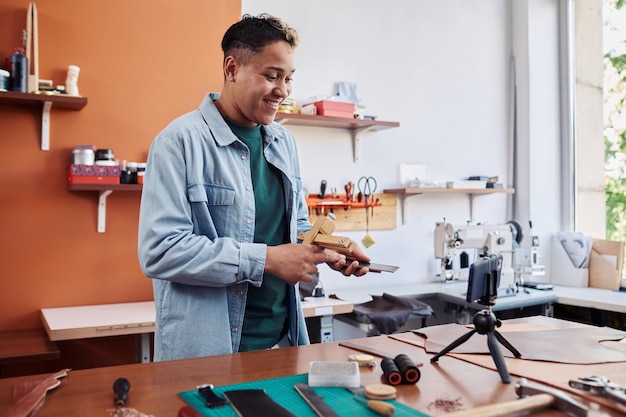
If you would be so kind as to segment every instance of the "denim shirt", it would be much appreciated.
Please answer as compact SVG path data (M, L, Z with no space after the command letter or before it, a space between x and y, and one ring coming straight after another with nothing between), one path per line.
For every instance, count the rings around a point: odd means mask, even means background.
M248 285L260 286L263 279L267 245L253 242L255 222L255 207L248 148L232 132L207 94L199 108L172 121L155 139L151 145L146 168L139 216L138 255L143 274L152 278L156 312L154 360L159 361L237 352L240 344ZM297 234L312 228L307 219L308 212L303 192L295 140L289 131L276 122L262 127L266 159L282 173L291 241L295 243ZM309 343L297 286L289 286L289 341L293 346Z

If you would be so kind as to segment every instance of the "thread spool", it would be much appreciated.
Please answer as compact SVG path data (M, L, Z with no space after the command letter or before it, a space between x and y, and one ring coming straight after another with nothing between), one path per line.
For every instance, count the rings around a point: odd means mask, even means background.
M385 357L381 362L381 367L386 378L390 385L398 385L402 383L402 375L399 370L394 360L391 358Z
M394 362L396 366L400 373L403 384L414 384L418 382L421 376L421 373L415 363L405 354L400 354L395 357Z

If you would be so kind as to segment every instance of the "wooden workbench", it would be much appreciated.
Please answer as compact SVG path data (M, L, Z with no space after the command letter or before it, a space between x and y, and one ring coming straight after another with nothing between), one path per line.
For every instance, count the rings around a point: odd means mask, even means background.
M128 406L158 417L176 416L180 408L186 404L177 393L195 389L196 385L203 383L212 383L217 386L307 373L310 361L343 361L356 352L335 342L329 343L191 359L71 371L58 388L48 393L44 405L38 413L37 417L58 417L70 415L107 415L105 411L113 406L112 384L118 377L127 377L131 383ZM387 352L391 357L403 352L417 362L423 362L420 381L415 385L399 386L398 401L432 416L444 415L444 411L434 405L436 401L444 398L457 401L460 407L467 409L473 407L516 399L514 384L503 384L497 372L450 356L440 358L438 364L431 364L429 360L432 355L426 353L422 348L384 336L353 340L353 342ZM16 383L40 379L44 376L31 376L0 380L0 411L5 409L11 404L12 388ZM361 368L361 381L363 385L381 382L382 371L378 368ZM546 410L532 416L566 416L566 414L553 410ZM608 410L608 415L616 416L624 414ZM589 367L589 374L593 373L594 367ZM624 362L613 366L624 367Z

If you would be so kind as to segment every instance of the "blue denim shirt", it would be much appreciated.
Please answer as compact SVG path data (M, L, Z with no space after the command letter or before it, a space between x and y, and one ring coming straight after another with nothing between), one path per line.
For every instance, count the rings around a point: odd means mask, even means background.
M139 219L138 250L140 265L145 275L152 278L156 311L154 361L238 352L241 336L248 285L261 286L266 256L266 244L253 243L255 220L255 207L248 148L234 135L207 94L198 109L173 120L155 139L150 148L144 180ZM311 229L301 180L295 138L277 122L262 128L266 159L282 172L287 215L290 220L290 239L295 243L297 233ZM309 344L297 286L289 286L289 338L292 345Z

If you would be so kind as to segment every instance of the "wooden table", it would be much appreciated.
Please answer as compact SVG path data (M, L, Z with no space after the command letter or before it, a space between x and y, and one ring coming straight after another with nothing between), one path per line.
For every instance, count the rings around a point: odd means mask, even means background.
M141 351L142 362L150 362L150 335L155 331L155 307L153 301L111 304L53 308L41 308L41 318L50 340L55 341L124 335L138 335L141 339Z
M45 332L39 329L29 329L27 330L18 330L4 331L0 332L0 377L1 375L1 366L5 364L23 362L29 362L58 359L60 356L60 352L56 344L49 340Z
M150 338L155 329L155 306L153 301L138 302L47 308L41 309L41 316L44 327L51 341L56 341L125 335L137 335L140 339L142 363L150 362L151 358L150 345ZM352 312L354 305L350 302L323 297L309 297L302 303L304 316L308 318L323 317Z
M112 383L119 377L127 377L131 383L128 406L158 417L177 416L178 410L186 404L178 396L179 392L192 390L200 383L210 383L219 386L291 375L307 373L310 361L343 361L357 352L334 342L330 343L191 359L141 364L137 364L73 371L64 379L59 387L48 393L44 406L38 413L36 417L65 417L69 415L106 416L105 410L113 406ZM503 384L497 372L446 355L440 358L438 364L430 364L430 356L422 348L384 336L353 340L352 342L387 352L391 357L401 353L409 355L414 361L423 363L420 381L415 385L398 386L398 401L432 416L444 415L444 410L433 405L438 399L458 400L464 409L516 399L514 384ZM42 375L4 379L0 380L0 411L10 406L13 386L17 383L42 379ZM381 382L382 372L379 366L373 369L361 367L361 381L363 385ZM537 416L567 416L557 410L546 410L532 415ZM610 416L619 416L619 412L607 410ZM626 366L623 362L615 366Z

